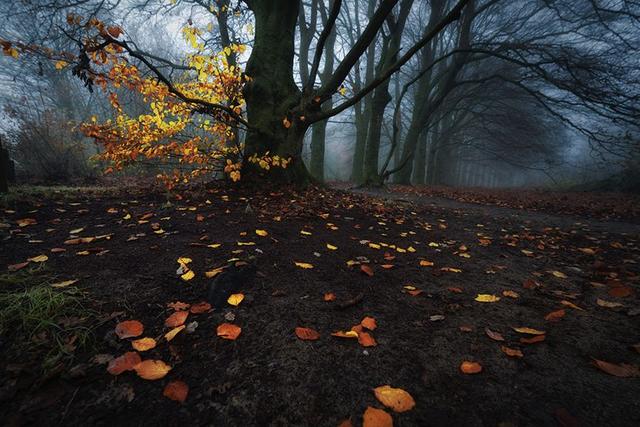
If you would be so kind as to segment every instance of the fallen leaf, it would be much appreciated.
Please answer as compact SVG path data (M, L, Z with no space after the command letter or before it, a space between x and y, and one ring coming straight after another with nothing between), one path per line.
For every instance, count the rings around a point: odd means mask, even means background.
M295 333L298 338L302 340L315 340L319 339L320 335L316 330L309 328L300 327L296 327L295 329Z
M381 409L375 408L369 406L365 411L363 417L363 427L393 427L393 421L391 415L385 411Z
M327 243L326 246L327 249L332 250L337 250L338 248L338 247Z
M578 306L571 302L566 300L563 300L559 302L563 305L577 310L584 311L584 309Z
M144 337L146 338L143 338L132 341L132 347L136 350L140 352L142 352L147 351L156 347L156 343L155 339L148 337Z
M71 279L73 280L68 280L51 284L51 287L58 288L62 288L67 287L79 281L79 279Z
M164 335L165 338L167 342L168 342L174 339L176 335L186 327L185 325L181 325L172 329Z
M532 344L541 342L545 340L546 339L546 335L538 335L531 338L520 338L520 343L527 344Z
M591 248L578 248L578 250L584 253L590 255L594 255L596 251Z
M535 335L544 335L546 331L537 330L532 328L524 327L520 327L516 328L513 328L514 331L524 334Z
M335 301L336 299L336 297L334 293L325 293L323 299L327 302Z
M374 275L373 269L368 265L367 264L363 264L360 266L360 270L367 275L371 277L372 276Z
M141 362L134 366L134 369L139 377L148 380L157 380L163 378L173 368L160 360L146 360Z
M564 317L566 313L564 309L560 309L560 310L553 311L546 315L544 319L547 321L555 322L559 321L562 317Z
M358 335L358 341L360 345L364 347L368 347L377 346L377 343L371 334L362 331L357 333Z
M599 298L596 300L598 306L609 308L616 308L623 307L624 305L620 303L606 301Z
M361 322L360 324L364 327L372 331L376 329L377 326L376 321L374 318L370 317L365 317Z
M475 297L475 301L479 302L488 303L492 303L496 302L500 300L500 297L494 295L486 294L478 294L476 298Z
M415 406L415 402L412 396L407 392L400 388L394 388L388 385L384 385L374 389L374 393L377 399L384 405L399 413L405 412L410 410Z
M256 229L255 232L258 236L264 237L268 235L268 232L265 230L260 229Z
M227 323L223 323L217 327L217 335L224 339L232 340L236 340L239 335L240 335L241 331L240 327L233 324Z
M521 350L517 349L510 348L505 346L501 346L501 351L507 355L507 356L520 358L524 356Z
M190 305L190 304L178 301L175 302L167 303L167 307L171 308L176 311L180 311L189 309Z
M435 266L434 265L434 263L430 261L426 260L420 260L419 265L423 267Z
M568 277L565 274L559 271L551 271L552 275L558 278L566 279Z
M479 363L475 362L467 361L463 361L460 366L460 371L466 374L476 374L481 372L482 371L482 367Z
M499 333L491 330L489 328L485 328L485 332L487 336L496 341L503 341L505 340L503 336Z
M234 306L238 306L243 300L244 298L244 294L240 293L236 293L238 294L233 294L229 296L227 301L230 305Z
M200 314L209 311L211 308L211 304L207 302L202 302L194 304L190 307L190 312L193 314Z
M194 271L192 270L190 270L181 275L181 279L184 281L189 281L193 279L195 275Z
M613 297L622 298L629 297L632 293L632 288L628 286L613 286L615 287L611 287L608 291L608 294Z
M121 339L140 336L144 332L144 327L142 323L136 320L127 320L117 324L115 330L116 335Z
M163 393L164 396L172 400L184 403L187 397L189 390L189 386L184 382L179 380L168 382L168 384L165 387Z
M205 272L205 276L208 278L213 278L224 271L225 269L225 267L223 266L210 271Z
M30 258L28 258L28 261L36 263L40 263L44 262L48 260L48 256L46 255L38 255L38 256Z
M184 324L189 314L189 311L176 311L167 318L164 323L166 327L174 328L180 326Z
M519 295L518 293L511 290L506 290L502 292L503 296L513 298L515 299L519 297Z
M600 369L605 372L609 374L614 376L623 378L630 377L640 377L640 367L633 365L622 363L618 365L597 359L593 359L593 364Z
M297 267L304 269L313 269L314 267L312 264L303 262L294 262Z
M110 374L115 375L119 375L124 372L134 370L134 367L141 362L141 358L137 352L128 352L123 355L117 358L111 360L108 365L107 370Z
M355 331L352 330L348 331L338 331L331 334L333 336L341 338L358 338L358 333Z

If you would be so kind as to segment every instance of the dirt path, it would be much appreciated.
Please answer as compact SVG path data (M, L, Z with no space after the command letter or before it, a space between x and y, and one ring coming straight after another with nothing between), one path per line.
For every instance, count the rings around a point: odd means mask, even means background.
M417 405L410 411L392 414L395 426L503 425L524 426L555 425L617 426L640 425L640 377L619 378L593 366L595 359L629 367L632 376L640 363L640 313L640 244L636 226L437 200L326 191L249 193L220 188L202 194L186 192L170 204L159 194L75 195L70 198L43 198L0 210L0 266L7 267L44 254L48 259L2 277L0 295L28 292L40 280L45 284L75 279L79 281L55 291L76 296L96 314L54 320L60 325L80 324L92 330L88 345L71 345L53 368L42 369L51 345L48 335L27 336L12 317L0 341L0 417L8 425L116 425L335 426L348 418L359 427L366 407L384 408L371 389L387 384L409 391ZM165 320L176 310L168 303L199 303L205 299L212 280L204 274L226 264L231 257L254 261L259 269L254 278L239 285L246 299L238 306L189 315L186 324L197 323L167 342ZM114 331L117 322L136 319L144 325L144 336L157 339L157 347L139 354L142 359L162 360L173 368L166 377L150 382L132 372L113 375L106 370L107 361L132 350L131 338L119 340ZM330 334L349 330L367 316L376 319L375 346L365 346L358 339L338 338ZM190 386L187 400L181 404L163 397L164 386L178 379ZM215 331L222 322L242 327L236 341L221 339ZM185 282L176 273L178 257L189 257L195 277ZM293 333L296 327L314 328L321 336L316 341L302 341ZM480 363L483 372L471 375L459 371L463 361ZM75 236L96 238L68 244ZM19 274L31 279L23 284L14 280ZM325 301L325 294L335 294L335 301Z

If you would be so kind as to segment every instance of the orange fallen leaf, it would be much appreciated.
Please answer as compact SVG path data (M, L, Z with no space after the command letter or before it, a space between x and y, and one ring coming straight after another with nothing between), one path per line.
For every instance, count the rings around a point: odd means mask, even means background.
M374 389L374 393L377 399L384 405L392 409L396 412L401 413L410 410L415 406L415 402L412 396L404 390L400 388L394 388L388 385L384 385Z
M412 290L408 290L407 293L414 297L419 295L423 293L424 291L419 289L416 289Z
M524 344L533 344L541 342L545 340L546 339L546 335L538 335L531 338L520 338L520 342Z
M391 269L395 266L392 264L383 264L380 266L384 269Z
M502 292L503 296L513 298L515 299L519 297L519 295L518 293L511 290L506 290Z
M358 338L358 333L355 331L352 330L348 331L338 331L331 334L333 336L341 338Z
M481 372L482 371L482 367L479 363L475 362L467 361L463 361L460 366L461 373L462 372L466 374L476 374Z
M190 311L193 314L200 314L209 311L211 308L211 304L207 302L203 301L204 302L197 303L191 306Z
M628 286L613 286L615 287L611 287L608 291L608 295L619 298L624 298L630 296L632 293L632 288Z
M196 221L200 222L204 221L205 218L204 215L200 214L197 214L196 217Z
M553 311L546 315L544 319L547 321L555 322L559 321L562 317L564 317L566 313L564 309L560 309L560 310Z
M304 269L313 269L314 267L312 264L303 262L294 262L297 267Z
M336 300L336 297L334 293L325 293L324 296L324 301L329 302Z
M223 323L217 327L217 335L223 339L234 340L240 335L241 331L240 327L236 325L228 323Z
M521 350L517 349L510 348L505 346L501 346L501 348L502 352L511 357L516 357L520 358L524 356Z
M365 317L361 322L360 324L364 327L372 331L376 329L377 326L376 321L374 318L370 317Z
M352 424L351 417L340 422L337 427L353 427L353 422Z
M559 302L563 305L577 310L584 311L584 309L578 306L571 302L566 300L563 300Z
M316 330L309 328L300 327L296 327L295 329L295 333L298 338L302 340L315 340L319 339L320 335Z
M393 427L393 421L391 415L385 411L381 409L375 408L369 406L365 411L363 417L363 427Z
M141 358L137 352L128 352L123 355L117 358L111 360L108 365L107 370L110 374L114 375L118 375L124 372L133 370L135 366L141 362Z
M434 266L434 263L430 261L426 260L421 260L419 263L419 265L425 267Z
M189 390L189 386L184 382L179 380L168 382L168 384L165 387L163 393L164 396L172 400L184 403L187 397Z
M144 337L146 338L143 338L132 341L132 347L136 350L142 352L147 351L156 347L156 343L155 339L148 337Z
M174 339L176 335L186 327L185 325L181 325L172 329L164 335L165 338L167 342L168 342Z
M367 332L358 332L358 341L360 345L364 347L368 347L377 346L377 343L373 337L372 335Z
M601 370L609 374L614 376L623 378L630 377L640 377L640 367L633 365L622 363L618 365L608 362L596 359L593 359L593 364Z
M148 380L157 380L163 378L173 368L160 360L146 360L141 362L134 366L134 369L139 377Z
M368 265L367 264L363 264L360 266L360 270L367 275L371 277L372 276L374 275L373 269Z
M117 324L115 330L116 335L121 339L140 336L144 332L144 327L140 321L134 320L127 320Z
M167 327L174 328L180 326L184 324L190 312L186 311L178 311L176 312L175 312L171 315L165 320L165 326Z
M461 288L457 287L448 287L447 290L454 293L461 293L464 291Z

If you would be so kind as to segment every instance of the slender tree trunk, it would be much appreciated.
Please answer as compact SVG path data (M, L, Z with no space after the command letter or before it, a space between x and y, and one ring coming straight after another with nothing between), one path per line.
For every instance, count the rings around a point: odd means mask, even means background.
M10 166L10 162L8 150L3 147L0 140L0 193L8 193L9 170Z
M433 135L426 129L421 133L419 140L418 146L415 155L414 159L413 172L413 183L417 185L421 185L426 183L426 154L429 141L431 140Z
M310 178L301 156L304 136L308 126L301 117L288 117L289 112L300 104L301 92L295 84L293 74L294 45L295 27L298 15L299 0L272 0L268 1L250 0L249 5L255 16L255 40L251 55L246 65L246 75L250 78L243 89L247 107L247 117L253 128L248 132L245 142L243 173L251 178L256 175L263 176L263 179L305 184ZM248 160L254 154L261 156L267 153L291 159L291 163L286 169L275 168L265 173Z

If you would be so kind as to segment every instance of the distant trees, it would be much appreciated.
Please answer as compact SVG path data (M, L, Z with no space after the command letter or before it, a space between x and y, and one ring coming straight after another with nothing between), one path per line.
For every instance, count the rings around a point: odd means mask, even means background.
M623 158L638 156L638 139L626 137L639 133L640 76L634 58L640 48L640 5L633 1L595 0L557 0L549 3L536 0L434 0L429 2L408 0L288 0L260 1L218 0L136 1L123 5L116 1L85 1L57 0L29 4L41 21L52 20L48 32L32 39L46 44L69 37L89 46L81 25L59 34L61 14L78 13L118 24L125 7L128 13L173 20L177 13L180 27L193 22L210 22L206 29L199 27L196 36L206 52L224 51L229 65L242 68L246 79L242 91L244 98L211 102L186 96L179 84L197 78L192 65L175 51L159 53L151 47L141 48L127 32L123 38L103 37L101 47L116 46L124 50L123 59L172 89L171 95L190 105L194 117L206 115L228 123L231 145L241 147L231 169L250 179L302 183L324 179L328 119L337 115L354 122L355 140L342 143L352 156L351 179L360 184L379 185L385 182L463 184L470 164L507 165L547 173L567 156L565 139L573 133L585 136L594 150ZM268 172L252 159L272 155L291 160L286 168L271 168ZM309 173L302 159L303 138L311 126ZM248 42L248 57L225 47ZM20 34L0 33L4 40L20 38ZM89 65L87 73L98 71Z

